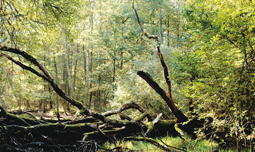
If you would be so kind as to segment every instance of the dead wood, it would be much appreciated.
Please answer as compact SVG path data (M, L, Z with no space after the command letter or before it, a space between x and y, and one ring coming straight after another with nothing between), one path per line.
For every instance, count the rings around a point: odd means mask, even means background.
M160 96L164 99L171 110L176 117L180 122L186 122L188 120L186 116L176 107L172 99L170 99L166 92L153 80L149 74L142 71L138 71L137 74L147 82Z
M77 148L75 145L50 145L43 142L33 142L29 143L26 143L21 146L20 145L20 149L25 149L33 147L39 148L43 148L45 150L55 150L59 151L63 150L67 151L65 150L70 150L74 151L78 149Z
M163 66L164 76L167 86L168 89L168 93L167 93L151 78L149 74L142 71L138 71L137 74L147 82L160 96L164 99L168 106L176 117L180 122L185 122L188 120L186 116L176 107L172 98L171 91L171 82L169 78L169 74L168 69L164 61L163 56L160 50L160 42L158 36L153 36L155 35L150 36L150 35L146 33L141 24L139 16L134 6L134 0L133 0L133 4L132 7L135 12L137 19L139 25L143 33L147 38L151 39L155 39L157 42L157 51L161 64L162 68Z
M108 111L102 114L102 115L106 116L110 116L116 114L121 114L121 112L123 112L125 110L133 108L138 110L142 113L147 113L146 117L149 119L150 122L153 118L144 108L137 104L133 102L128 102L130 103L127 103L123 105L116 110L110 111ZM124 116L123 113L122 116Z
M162 115L162 113L161 113L151 122L149 122L148 129L145 134L145 136L149 136L149 134L152 133L150 132L154 130L154 126L157 122L158 123L159 120Z
M179 152L184 151L186 150L182 150L174 147L168 146L166 146L162 145L155 140L151 138L138 137L134 138L136 137L128 137L124 138L124 141L132 140L137 141L143 141L148 142L165 151L172 152Z

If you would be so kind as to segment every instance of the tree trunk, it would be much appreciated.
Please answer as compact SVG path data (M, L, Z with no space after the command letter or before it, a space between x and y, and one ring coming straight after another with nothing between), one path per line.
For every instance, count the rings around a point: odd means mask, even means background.
M90 107L89 100L88 96L89 98L89 46L87 46L86 57L86 81L85 88L86 86L85 91L85 103L88 107L89 109Z
M160 6L160 43L163 44L163 35L162 22L162 16L161 3Z
M57 83L58 85L58 70L55 57L56 55L54 50L53 60L54 59L55 74L56 85ZM55 99L57 103L57 107L55 108L57 108L56 111L57 109L56 114L58 119L58 121L60 116L59 113L59 102L58 95L56 95L56 99Z
M73 89L75 93L76 82L77 70L78 61L78 58L76 58L75 61L74 73L73 80ZM76 53L79 54L79 46L77 43L77 49Z
M168 43L167 45L169 48L170 44L170 28L169 30L170 26L170 16L168 14L167 18L168 18L167 24L167 28L168 40L167 39Z
M69 56L68 49L69 51L68 47L66 35L64 36L65 42L64 41L65 45L64 43L65 47L65 53L66 63L67 75L69 82L73 98L75 98L74 88L73 87L72 80L69 67L70 67L69 60ZM67 86L69 86L68 83ZM68 107L69 109L69 106Z
M177 27L177 34L176 45L178 49L180 46L180 23L181 25L180 18L180 9L178 5L177 12L177 25L176 23Z
M90 60L90 72L92 75L93 61L93 53L92 51L91 51L90 55L91 53ZM93 97L94 92L91 91L90 94L89 103L89 107L90 107L92 103ZM90 90L93 86L93 84L91 80L90 83ZM91 75L91 77L92 77L92 76Z

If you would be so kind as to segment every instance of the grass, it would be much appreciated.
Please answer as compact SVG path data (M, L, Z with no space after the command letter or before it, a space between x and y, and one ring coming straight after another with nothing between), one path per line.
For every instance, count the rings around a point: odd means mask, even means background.
M168 145L171 146L181 149L185 150L188 152L210 152L214 150L214 149L218 149L218 144L215 142L207 140L200 140L198 141L187 138L184 140L183 140L179 137L174 137L168 136L161 138L161 140ZM164 151L151 144L146 142L138 141L128 141L122 142L118 141L116 145L115 145L112 143L107 142L102 146L107 149L111 149L117 146L123 145L122 146L128 149L128 150L125 151L135 151L148 152L146 151L153 152L160 152ZM236 149L227 149L229 150L223 149L219 149L219 152L234 152L239 151ZM242 150L242 152L248 152L253 151L250 149L246 149L248 150ZM155 140L159 143L163 145L164 145L161 141L156 138Z
M189 152L206 152L211 151L216 148L218 147L218 144L217 143L208 141L209 140L196 141L189 138L182 140L182 139L178 137L173 137L168 136L161 138L161 140L168 145L171 146L188 151ZM112 143L106 142L103 146L104 148L111 149L119 145L121 145L129 150L140 151L161 152L162 150L157 147L149 143L141 141L128 141L122 142L118 141L116 146ZM155 140L159 143L163 145L164 145L160 140L156 138Z

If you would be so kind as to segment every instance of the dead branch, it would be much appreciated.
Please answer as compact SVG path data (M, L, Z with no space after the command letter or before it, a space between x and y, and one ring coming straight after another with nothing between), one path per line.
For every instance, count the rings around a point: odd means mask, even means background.
M123 105L116 110L110 111L108 111L102 114L102 115L107 116L113 115L114 114L118 114L124 111L125 110L132 108L139 110L141 113L148 113L147 118L150 120L148 121L152 121L152 116L142 107L140 105L133 102L128 102L130 103L127 103Z
M42 124L30 126L12 125L6 125L5 128L8 129L14 129L26 132L38 131L49 130L53 131L54 130L72 130L78 132L79 132L80 129L81 133L87 132L91 132L96 130L96 126L91 125L87 124L78 124L66 125L58 123L54 123L56 124Z
M135 141L141 141L148 142L165 151L172 152L177 152L184 151L179 149L178 148L172 147L169 146L169 148L164 146L165 145L162 145L155 140L151 138L137 137L138 138L132 137L127 137L123 139L125 140L124 141L134 140Z
M99 130L87 133L84 133L84 137L83 137L82 141L84 141L88 138L94 138L96 135L97 137L101 135L101 136L107 138L106 136L113 135L117 135L117 134L119 135L126 131L127 128L124 126L123 127L114 129L115 130L105 130L103 133L103 136L102 133L103 132L98 131ZM101 139L103 140L102 137Z
M160 42L158 36L150 36L146 33L141 24L140 19L136 10L134 6L134 0L133 0L133 4L132 7L135 12L137 19L139 25L141 29L145 36L149 38L149 39L153 39L157 40L157 52L162 66L164 71L164 75L168 90L168 94L166 94L164 90L161 88L159 86L156 82L152 80L152 79L149 75L142 71L138 71L137 74L145 80L158 94L160 94L163 99L164 99L168 106L179 121L184 122L188 120L186 116L176 107L173 101L171 93L171 82L169 78L168 69L164 61L163 56L160 50Z
M153 129L154 131L154 126L159 120L162 115L162 113L161 113L151 122L150 123L148 126L148 130L146 131L145 136L147 136L148 138L148 136Z
M140 26L141 30L146 37L150 39L155 39L159 44L160 42L158 36L154 35L148 35L145 30L144 30L140 21L140 19L136 10L134 6L134 0L133 1L132 7L135 12L139 26Z
M33 147L40 148L44 148L46 150L55 150L60 151L62 149L70 149L75 150L78 148L74 145L50 145L43 142L30 142L32 143L27 143L22 145L21 147L20 145L20 149L25 149Z
M7 58L19 66L23 69L27 70L42 78L47 81L51 81L46 76L40 73L34 69L25 65L22 63L13 59L12 57L6 54L1 53L0 56L1 58L2 56Z
M169 78L169 74L168 69L164 61L163 56L160 50L160 46L158 44L157 48L157 52L162 66L164 71L164 75L168 90L169 98L170 100L174 100L172 99L171 90L171 82Z
M23 119L19 117L9 113L4 109L3 109L1 105L0 108L1 112L0 110L0 116L2 116L8 119L10 119L16 121L16 122L22 124L20 125L29 126L31 125Z
M27 70L42 78L51 84L56 93L63 98L69 102L83 112L88 115L91 115L92 111L90 111L83 106L83 104L78 101L75 100L67 96L58 86L51 77L46 76L40 73L34 69L25 65L22 63L18 61L17 61L8 55L6 54L1 53L0 56L1 57L3 56L7 58L19 66L23 69ZM32 56L27 54L26 52L18 50L18 49L7 48L5 47L0 47L0 50L10 52L15 52L13 53L24 55L26 58L27 59L30 61L35 61L31 63L34 63L39 64ZM41 71L48 71L41 65L39 65L40 69L44 69ZM33 59L31 60L28 59Z
M160 96L164 99L168 106L176 117L180 122L184 122L188 120L186 116L177 108L173 102L173 100L170 100L170 99L166 92L151 78L149 74L142 71L138 71L137 74L147 82Z
M46 76L47 77L50 79L53 79L49 73L47 71L35 58L24 51L21 51L18 49L3 47L0 46L0 50L9 52L23 56L23 57L29 61L30 61L35 65L38 67L39 67L40 70L43 71L43 72Z

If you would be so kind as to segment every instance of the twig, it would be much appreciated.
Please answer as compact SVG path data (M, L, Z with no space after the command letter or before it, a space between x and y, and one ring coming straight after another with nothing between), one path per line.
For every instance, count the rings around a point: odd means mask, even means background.
M147 136L152 132L150 131L154 130L154 127L155 125L159 120L162 115L162 113L160 113L151 123L150 125L149 123L148 129L145 134L145 136Z
M43 142L30 142L32 143L27 143L22 145L21 147L20 145L20 149L24 149L32 147L39 147L52 150L53 149L57 150L64 149L71 149L76 150L77 147L74 145L52 145L46 144Z
M140 137L134 138L136 137L128 137L124 138L124 141L130 140L139 141L143 141L148 142L165 151L172 152L179 152L184 150L181 150L177 148L173 147L168 147L170 148L163 146L165 145L162 145L155 140L151 138L146 138Z
M132 7L135 12L139 26L140 26L141 30L147 38L152 39L158 40L157 41L157 43L160 44L160 42L158 36L154 35L148 35L143 28L141 23L140 20L140 19L136 10L134 6L134 0L133 1Z

